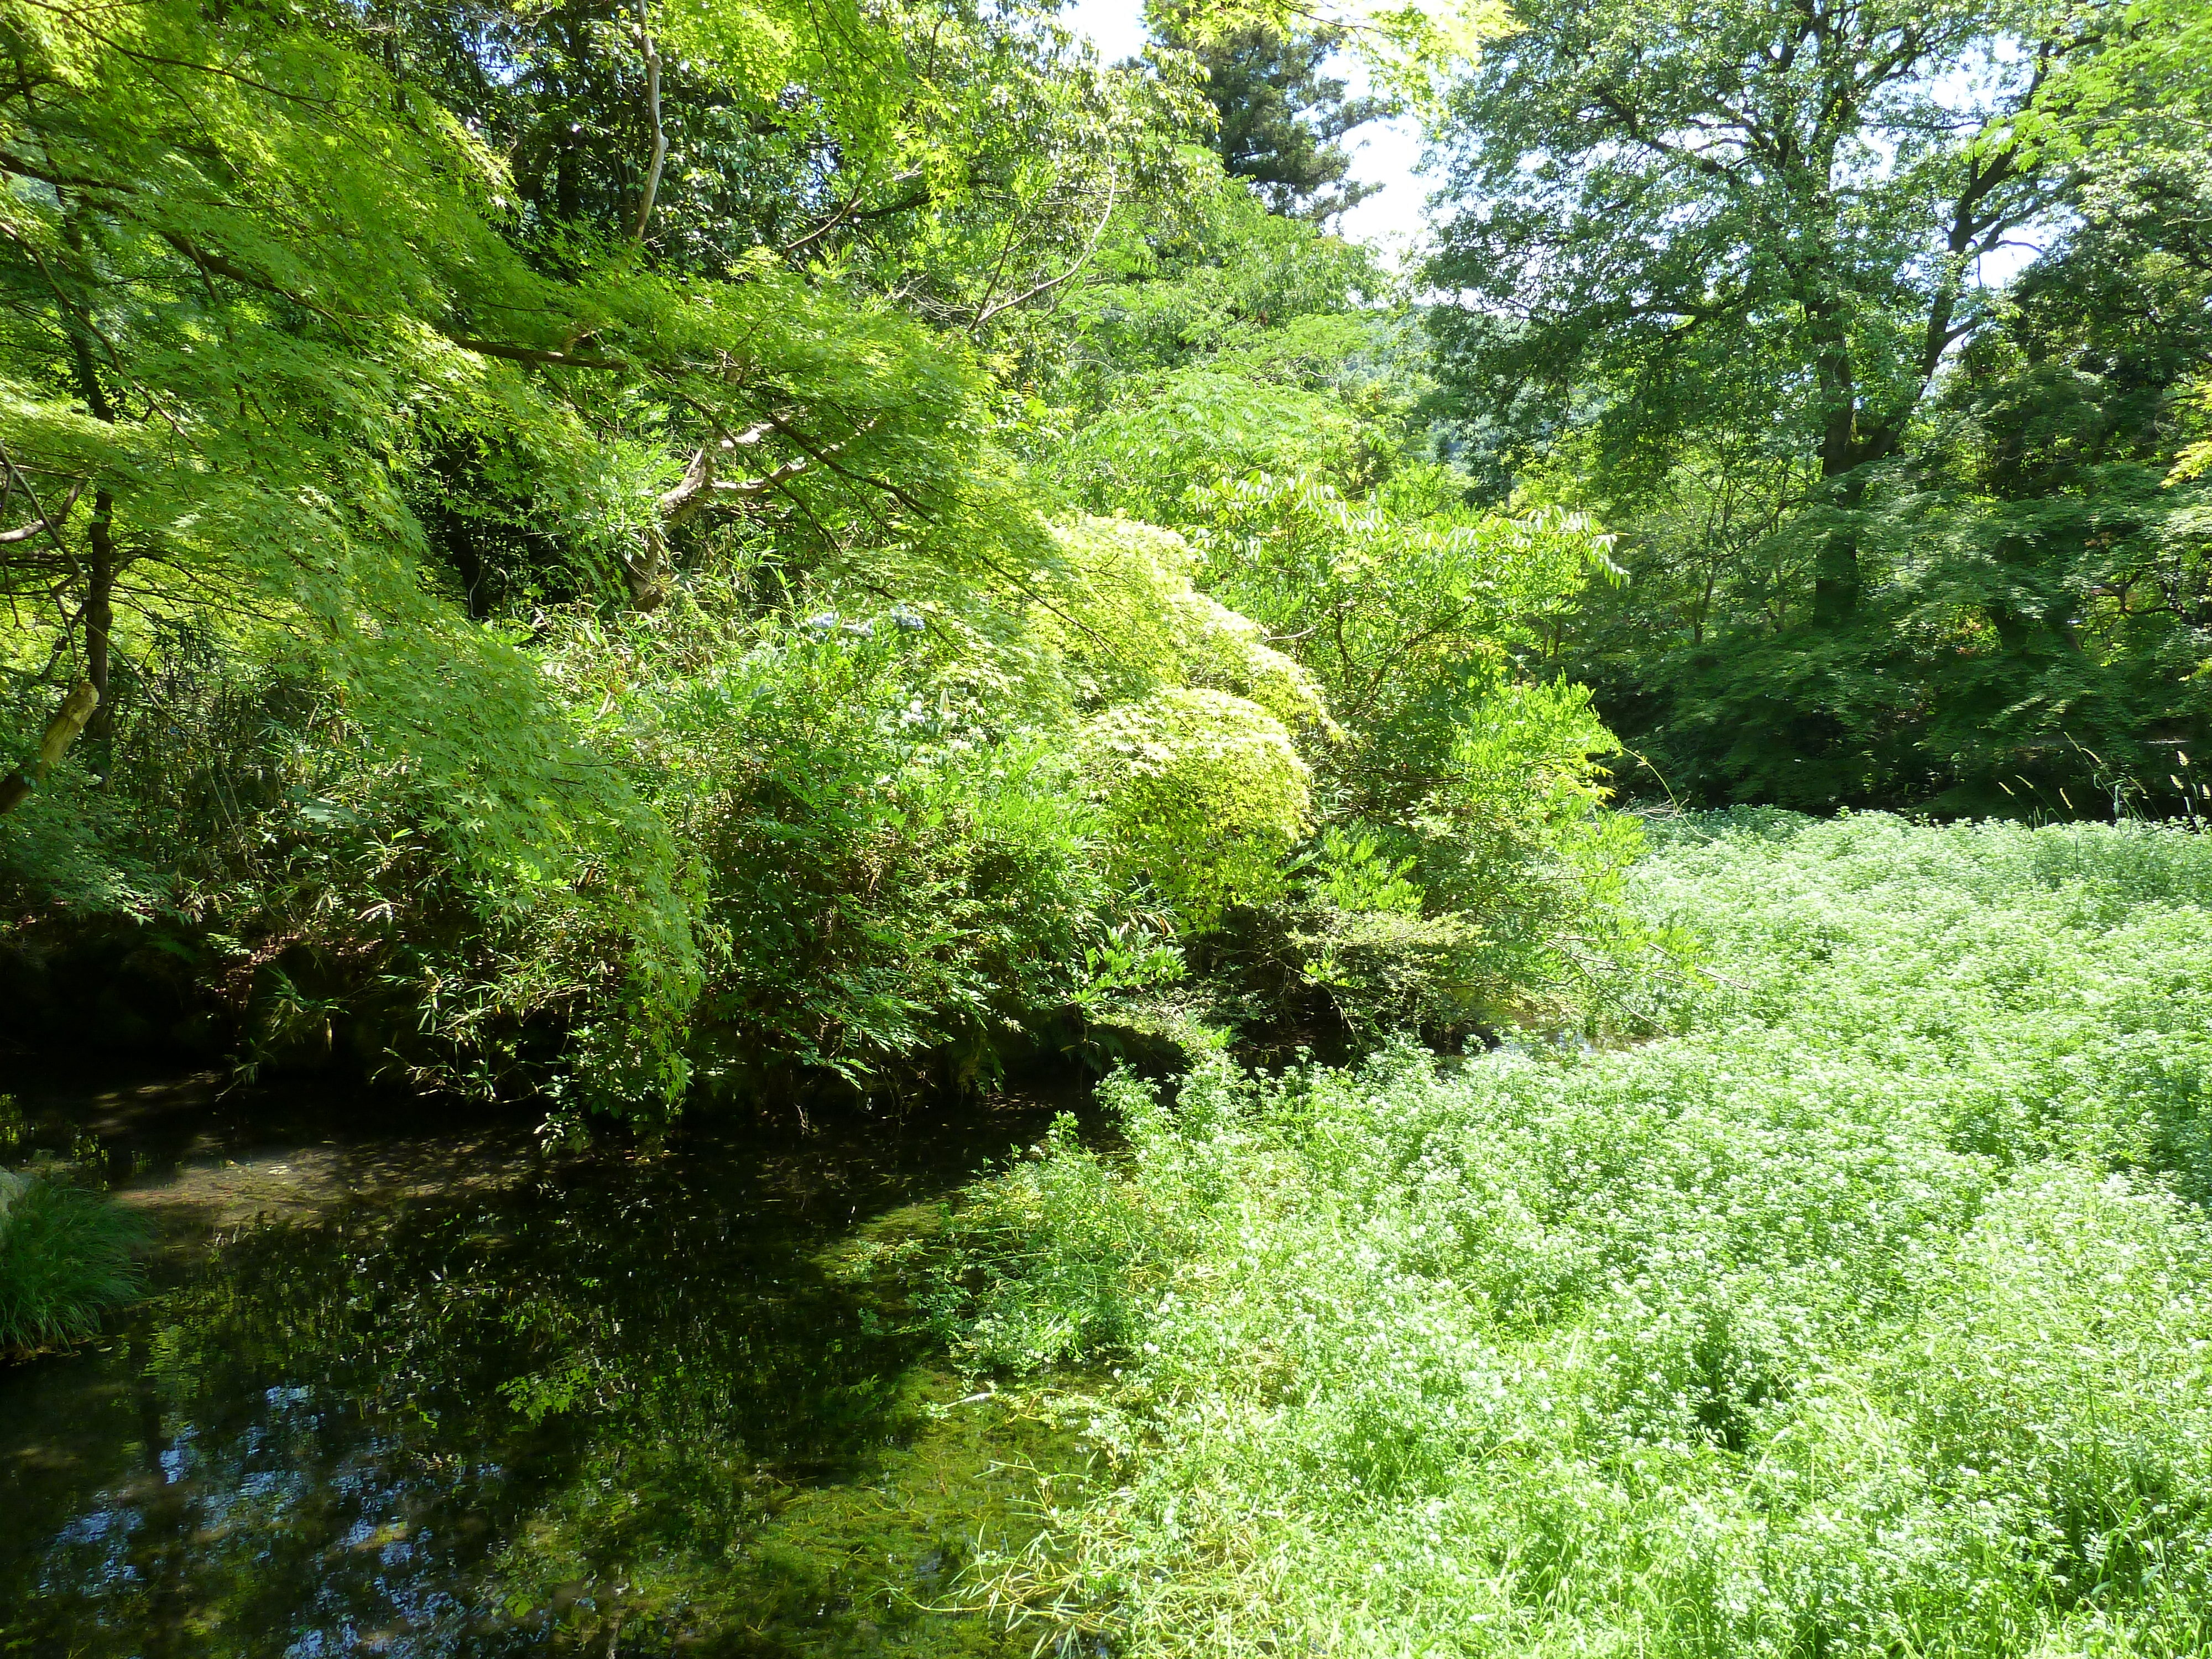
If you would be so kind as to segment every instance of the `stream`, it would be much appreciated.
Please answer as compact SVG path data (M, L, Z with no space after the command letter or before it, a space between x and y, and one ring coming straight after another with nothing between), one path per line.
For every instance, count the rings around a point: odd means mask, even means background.
M940 1369L902 1295L902 1268L943 1198L990 1159L1035 1139L1078 1093L1019 1094L781 1131L731 1125L685 1129L663 1145L544 1152L523 1118L295 1085L228 1092L214 1078L83 1084L10 1080L30 1147L74 1158L147 1219L149 1296L76 1350L0 1368L0 1653L91 1659L337 1656L1028 1654L1036 1640L957 1607L952 1592L979 1546L1018 1548L1032 1536L1040 1478L1081 1467L1080 1439Z

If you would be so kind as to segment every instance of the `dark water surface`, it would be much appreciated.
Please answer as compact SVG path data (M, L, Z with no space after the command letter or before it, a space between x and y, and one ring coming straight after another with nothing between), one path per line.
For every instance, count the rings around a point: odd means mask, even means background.
M1024 1542L1039 1472L1080 1459L1072 1438L932 1369L902 1294L914 1248L941 1197L988 1159L1035 1139L1065 1100L1030 1096L787 1132L700 1129L652 1147L544 1154L522 1121L295 1088L222 1096L211 1080L105 1088L10 1081L35 1141L101 1166L157 1237L147 1301L79 1351L0 1370L0 1654L140 1656L823 1654L1029 1652L979 1615L945 1610L975 1546Z

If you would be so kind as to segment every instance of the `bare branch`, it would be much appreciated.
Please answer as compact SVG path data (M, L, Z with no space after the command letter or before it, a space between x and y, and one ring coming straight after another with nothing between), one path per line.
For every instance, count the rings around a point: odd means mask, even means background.
M635 366L624 360L565 352L483 339L441 330L453 343L482 355L506 360L546 366L617 372L627 371Z
M653 214L668 149L661 107L661 62L651 29L645 0L640 0L637 9L647 74L647 112L653 133L652 157L641 191L633 240L642 243Z
M40 506L34 495L31 500L39 516L33 523L0 532L0 544L20 544L43 534L58 540L58 532L85 487L85 479L74 480L64 502L51 516ZM15 471L11 461L8 471Z
M1039 283L1024 293L981 311L970 328L979 328L1000 314L1061 286L1084 269L1092 258L1115 204L1118 190L1118 177L1109 173L1107 201L1103 210L1087 241L1082 254L1060 276Z

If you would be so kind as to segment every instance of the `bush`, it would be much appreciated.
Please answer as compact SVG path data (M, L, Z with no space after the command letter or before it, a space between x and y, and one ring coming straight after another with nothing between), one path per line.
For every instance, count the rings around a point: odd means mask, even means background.
M703 989L690 1015L689 1050L704 1083L730 1091L795 1066L834 1073L863 1086L930 1057L949 1059L963 1078L989 1068L999 1049L1073 1003L1079 988L1084 951L1110 900L1094 848L1095 827L1071 768L1025 718L1024 698L986 662L945 653L908 612L732 615L737 606L699 608L681 597L667 615L633 623L617 653L598 639L568 653L580 686L605 687L606 747L623 754L692 867Z
M1202 929L1217 922L1229 902L1264 903L1280 892L1279 860L1302 834L1310 811L1309 769L1279 720L1257 704L1222 691L1172 689L1107 710L1084 732L1079 763L1101 807L1116 862L1131 876L1145 878L1189 926Z
M143 1235L137 1219L100 1195L40 1179L0 1173L0 1352L74 1340L96 1330L104 1314L135 1298L142 1279L133 1255Z

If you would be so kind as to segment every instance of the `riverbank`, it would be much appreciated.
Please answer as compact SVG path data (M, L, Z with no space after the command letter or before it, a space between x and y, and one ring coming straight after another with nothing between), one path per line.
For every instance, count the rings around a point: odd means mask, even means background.
M656 1143L547 1150L510 1120L425 1104L415 1121L306 1095L111 1094L73 1107L164 1242L149 1302L101 1342L0 1382L0 1595L8 1637L104 1654L287 1652L303 1641L408 1653L1068 1654L1441 1653L2198 1655L2212 1634L2212 842L2149 828L1949 826L1756 812L1661 822L1630 896L1644 925L1699 940L1686 971L1649 987L1634 1046L1519 1044L1447 1061L1402 1043L1364 1066L1253 1078L1219 1062L1166 1093L1125 1076L1099 1102L1036 1097L787 1130L702 1127Z

